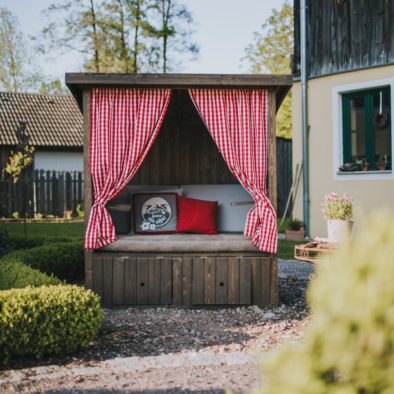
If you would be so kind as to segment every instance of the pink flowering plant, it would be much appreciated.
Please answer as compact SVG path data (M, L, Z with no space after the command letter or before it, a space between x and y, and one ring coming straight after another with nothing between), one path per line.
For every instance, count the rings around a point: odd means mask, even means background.
M345 193L341 196L334 192L325 195L321 208L323 215L326 220L352 220L353 202L353 198L349 196Z

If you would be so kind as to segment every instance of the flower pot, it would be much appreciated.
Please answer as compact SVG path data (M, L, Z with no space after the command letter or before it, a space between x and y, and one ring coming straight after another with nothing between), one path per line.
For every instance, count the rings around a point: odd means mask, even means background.
M285 230L286 238L287 240L300 241L304 240L305 232L304 230Z
M331 242L339 242L351 236L353 225L353 221L347 220L327 220L328 240Z

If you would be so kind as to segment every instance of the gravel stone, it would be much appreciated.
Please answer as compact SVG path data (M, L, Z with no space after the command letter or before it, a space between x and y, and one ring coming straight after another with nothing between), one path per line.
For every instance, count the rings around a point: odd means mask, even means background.
M259 358L262 353L273 350L285 341L302 342L303 333L309 321L305 298L309 275L314 270L310 265L302 262L279 260L279 307L260 309L256 306L227 308L215 307L182 309L171 307L135 307L105 310L104 329L89 348L73 356L51 357L41 361L24 359L13 361L0 372L0 392L11 393L133 393L143 391L147 393L178 393L182 392L221 393L228 389L236 393L250 392L260 384Z

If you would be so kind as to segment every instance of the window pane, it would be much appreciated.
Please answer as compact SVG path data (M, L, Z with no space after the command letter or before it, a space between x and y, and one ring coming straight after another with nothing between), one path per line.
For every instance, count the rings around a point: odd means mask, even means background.
M351 161L353 162L365 159L366 155L365 136L365 97L359 97L350 99L350 128L351 136L350 140L351 148Z
M380 94L373 95L373 128L374 150L374 157L375 163L387 162L387 169L389 169L389 163L391 162L390 129L390 96L389 92L384 92L381 98Z

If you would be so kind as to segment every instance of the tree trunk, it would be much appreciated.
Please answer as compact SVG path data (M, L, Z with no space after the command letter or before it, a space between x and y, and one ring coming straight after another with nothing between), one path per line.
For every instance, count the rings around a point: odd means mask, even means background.
M95 71L100 73L100 68L99 49L97 33L97 22L94 4L94 0L90 0L90 8L92 19L93 38L94 56Z
M125 37L125 31L124 16L123 5L121 0L118 0L118 2L120 13L120 24L121 44L121 48L122 56L124 64L124 72L129 72L129 57L127 51L127 47Z
M133 63L134 61L133 67L133 71L134 73L138 73L138 61L139 41L139 30L141 17L140 0L137 0L136 5L137 9L136 10L136 20L134 38L134 58Z

